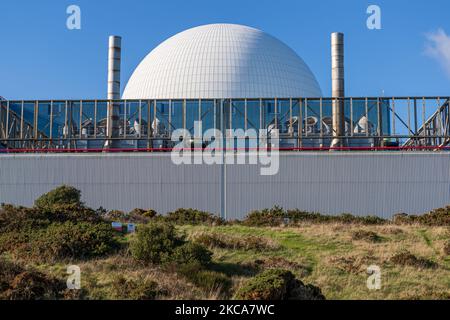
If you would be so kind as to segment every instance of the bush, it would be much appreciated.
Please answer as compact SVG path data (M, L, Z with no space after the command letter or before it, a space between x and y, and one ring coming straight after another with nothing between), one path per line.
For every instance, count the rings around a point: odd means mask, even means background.
M178 264L187 264L198 263L202 266L205 266L211 263L212 252L210 251L200 244L188 242L183 245L178 247L174 250L173 254L170 259L174 262Z
M240 300L312 300L324 300L325 298L322 294L320 289L311 285L304 285L301 281L296 279L294 275L289 271L278 269L270 269L250 279L239 289L234 298Z
M141 281L137 281L132 279L127 279L122 276L117 277L119 278L115 278L112 284L112 298L120 300L154 300L160 293L158 289L158 285L156 282L145 279Z
M200 264L196 263L192 263L178 266L177 272L184 277L189 281L198 287L205 290L209 292L214 291L219 291L222 293L228 293L232 285L231 279L224 274L214 271L204 270Z
M375 216L355 216L351 214L343 214L339 216L330 216L330 220L333 222L338 222L350 224L376 225L378 225L387 224L389 221L385 219Z
M203 225L201 224L210 225L222 225L226 222L221 218L210 213L193 209L179 209L173 212L169 212L164 218L168 222L181 225Z
M352 232L352 240L362 240L370 242L380 242L382 239L378 234L372 231L359 230Z
M385 219L373 216L356 216L349 214L344 214L336 216L326 215L315 213L307 212L295 209L286 211L276 205L274 208L270 209L256 210L247 215L243 222L245 225L258 227L265 226L278 226L284 224L294 225L302 222L321 223L339 223L354 224L377 225L388 223Z
M72 191L76 195L64 197L60 195L67 191L66 187L59 191L49 197L44 196L37 202L39 207L32 208L16 207L9 205L3 205L0 210L0 252L6 252L15 253L34 260L74 258L83 258L99 256L113 251L118 245L110 225L106 224L94 210L84 207L79 201L78 191Z
M34 300L57 299L63 297L66 285L63 281L33 270L27 270L16 264L0 259L0 299L5 300Z
M94 210L76 205L60 205L54 206L51 210L44 209L17 207L10 205L3 205L0 209L0 232L16 231L20 231L24 229L35 229L44 228L54 222L58 222L62 223L67 221L71 221L75 223L84 222L99 223L103 221L99 215Z
M104 221L94 210L85 207L78 204L67 204L63 205L56 205L50 210L42 210L41 215L51 222L65 222L70 221L76 223L81 222L100 223Z
M245 225L258 227L265 226L277 226L281 224L288 218L286 214L282 208L276 206L271 209L264 209L260 211L259 210L253 211L247 215L243 222Z
M113 221L126 222L127 220L127 216L123 211L117 210L112 210L108 212L107 212L105 216L103 217L108 221Z
M409 252L407 251L403 251L398 253L391 257L390 261L395 264L398 265L403 266L407 266L419 268L429 268L433 269L437 267L438 266L435 262L421 257L417 257Z
M130 216L136 216L151 219L155 218L158 215L156 211L152 209L149 209L145 210L136 208L129 213Z
M40 229L26 229L19 231L5 233L0 236L0 252L8 251L33 260L43 261L52 261L60 259L73 258L80 259L101 256L111 252L118 247L118 243L114 236L114 232L108 224L94 224L86 222L75 223L67 221L63 223L52 223L48 227Z
M63 185L45 194L38 198L35 202L35 206L39 209L51 209L56 206L65 205L70 205L83 206L81 199L81 192L75 188L70 186Z
M450 255L450 241L448 241L445 245L444 243L443 253L446 255Z
M111 252L118 247L118 243L115 237L112 229L109 225L104 223L98 224L94 224L83 222L80 223L67 222L60 224L51 224L45 231L41 232L38 238L33 239L40 255L50 258L90 258L104 255Z
M10 205L2 205L0 209L0 233L5 233L11 231L19 231L24 229L33 228L39 228L44 227L50 223L49 219L37 209L32 209L21 207L17 207Z
M155 264L168 261L170 257L173 253L176 247L181 246L184 242L182 238L178 237L174 226L170 224L162 222L152 222L139 228L138 229L136 234L130 245L130 251L134 259L140 262L147 264L153 263Z
M396 214L393 218L393 222L397 224L418 224L430 226L450 226L450 206L446 206L448 207L432 210L431 212L421 215L410 215L403 213Z
M22 254L29 257L31 254L31 240L33 236L35 231L27 228L21 231L14 231L4 232L0 234L0 254L7 252L12 253L17 253Z
M214 233L201 233L195 234L192 237L194 241L203 245L210 248L216 248L244 250L253 250L261 252L271 250L277 250L281 247L272 240L267 238L256 236L237 236L239 237L224 234Z

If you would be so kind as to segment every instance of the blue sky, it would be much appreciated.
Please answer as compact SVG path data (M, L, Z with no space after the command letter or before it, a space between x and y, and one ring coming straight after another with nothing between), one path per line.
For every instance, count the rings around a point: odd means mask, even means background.
M117 34L123 36L122 86L126 83L135 67L149 51L170 36L191 27L211 23L237 23L256 27L275 36L293 48L308 64L318 79L325 96L330 96L330 33L334 31L344 32L346 36L346 87L348 96L379 96L384 91L385 96L428 95L450 96L450 0L409 1L403 0L375 1L348 0L344 1L254 0L156 0L149 1L89 0L42 0L38 1L10 0L0 0L0 94L10 99L104 98L106 94L107 54L108 35ZM66 8L72 4L80 6L82 15L82 30L68 30L66 26ZM369 30L366 26L367 15L366 10L371 3L381 7L382 30Z

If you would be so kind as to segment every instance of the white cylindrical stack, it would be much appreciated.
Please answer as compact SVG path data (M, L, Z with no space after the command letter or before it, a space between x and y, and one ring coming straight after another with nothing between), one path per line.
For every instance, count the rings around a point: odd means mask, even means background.
M107 100L118 100L121 98L120 91L121 59L121 37L117 36L110 36L109 39L108 62L108 85ZM107 117L107 127L106 129L108 138L117 138L119 135L119 123L120 103L114 102L108 102ZM105 148L115 147L114 140L107 140L105 144Z
M331 147L340 147L345 146L344 139L339 138L345 136L345 124L344 105L345 107L344 99L345 95L344 74L344 34L336 32L331 34L331 43L332 77L332 97L338 99L333 99L332 110L332 114L333 134L334 138Z

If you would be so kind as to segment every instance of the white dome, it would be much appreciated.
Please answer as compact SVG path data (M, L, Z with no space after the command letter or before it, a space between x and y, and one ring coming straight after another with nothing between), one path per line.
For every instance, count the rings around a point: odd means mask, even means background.
M289 47L277 39L259 30L246 26L230 24L212 24L196 27L182 32L165 41L147 55L133 73L123 93L123 99L183 99L244 98L278 98L301 97L321 97L321 90L313 74L301 58Z

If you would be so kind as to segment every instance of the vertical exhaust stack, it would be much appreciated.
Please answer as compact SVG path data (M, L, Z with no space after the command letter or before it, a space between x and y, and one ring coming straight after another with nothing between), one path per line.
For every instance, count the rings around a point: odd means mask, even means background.
M109 39L108 66L108 87L107 100L119 100L121 97L120 93L121 57L121 37L117 36L110 36ZM115 138L119 137L119 125L120 103L108 102L107 115L107 124L106 133L108 138ZM117 141L113 140L107 140L105 144L105 148L112 148L117 145Z
M344 105L345 107L344 99L345 95L344 74L344 34L336 32L331 34L331 48L332 70L332 98L338 98L333 100L332 107L332 113L333 139L330 147L345 147L345 140L339 137L345 136L345 122Z

